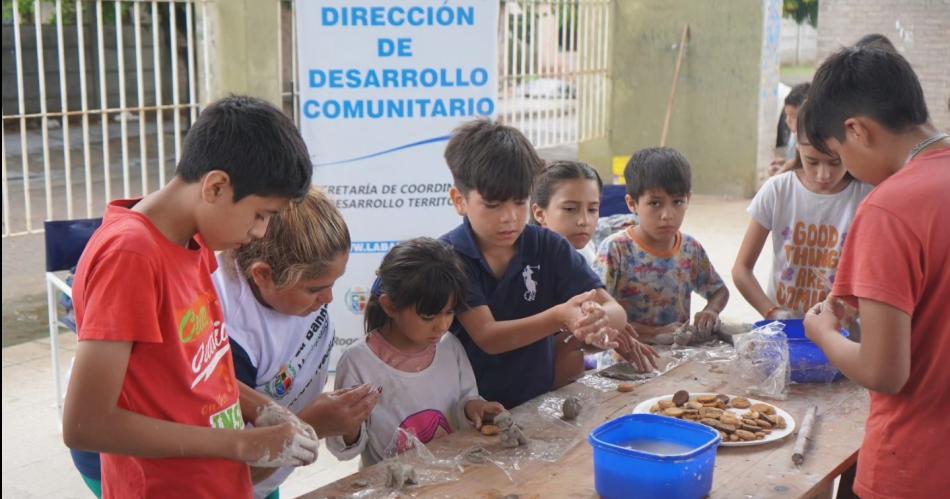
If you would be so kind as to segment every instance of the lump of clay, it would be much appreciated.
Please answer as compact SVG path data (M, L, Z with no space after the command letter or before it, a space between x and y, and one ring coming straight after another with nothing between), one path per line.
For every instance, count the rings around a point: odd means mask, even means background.
M678 407L682 406L688 402L690 397L688 392L684 390L679 390L673 395L672 400L674 404Z
M565 420L575 420L579 415L582 406L580 400L575 396L569 396L562 402L562 418Z
M477 447L468 451L464 454L464 458L470 463L475 464L483 464L489 461L490 454L485 448L481 447Z
M494 423L501 429L500 438L502 446L510 448L528 444L528 439L524 434L523 430L513 419L511 415L507 410L494 417Z
M509 427L513 424L513 420L509 411L504 411L494 416L493 421L494 425L503 430Z
M396 462L387 464L387 471L386 486L393 489L399 490L403 489L406 485L417 485L417 480L414 468L411 466Z
M725 323L719 322L712 332L704 334L696 330L694 326L690 324L683 325L670 335L668 334L658 335L653 341L658 344L674 344L678 346L683 346L696 345L708 342L716 337L729 343L733 343L732 336L747 333L752 330L753 325L746 323Z
M526 445L528 442L527 438L524 434L522 428L516 424L514 424L509 428L501 432L501 443L503 447L511 448Z

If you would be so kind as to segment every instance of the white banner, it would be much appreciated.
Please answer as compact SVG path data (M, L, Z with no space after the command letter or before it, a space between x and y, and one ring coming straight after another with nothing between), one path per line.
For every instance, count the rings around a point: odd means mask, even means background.
M498 0L447 1L443 0L296 1L297 20L301 130L315 166L314 183L324 188L344 214L354 243L346 273L336 282L331 309L337 336L330 366L334 368L342 350L363 336L362 313L381 257L398 241L417 236L437 237L461 222L447 198L452 179L442 156L450 131L464 121L496 114Z

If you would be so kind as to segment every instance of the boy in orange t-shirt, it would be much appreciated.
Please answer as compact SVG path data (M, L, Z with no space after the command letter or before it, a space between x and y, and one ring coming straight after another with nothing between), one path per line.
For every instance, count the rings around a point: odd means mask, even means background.
M108 206L101 228L92 236L79 263L73 291L80 340L64 407L63 439L71 449L102 452L103 497L251 497L252 491L248 464L263 467L308 464L315 460L318 443L314 430L287 411L272 407L245 393L236 381L226 325L211 275L216 263L213 251L234 248L264 235L270 217L309 188L312 169L306 147L291 121L267 102L245 97L231 97L208 106L187 133L175 177L161 189L138 200L117 200ZM244 429L245 414L255 423L256 429Z
M950 182L950 138L930 124L921 86L909 63L896 52L866 47L845 49L829 57L818 70L802 111L804 131L811 143L826 153L837 155L856 178L877 186L861 204L845 243L831 297L810 310L805 319L806 333L844 374L871 391L871 404L853 491L864 498L941 497L950 489L950 415L950 306L950 204L946 197ZM861 344L851 342L836 332L856 306L862 328Z

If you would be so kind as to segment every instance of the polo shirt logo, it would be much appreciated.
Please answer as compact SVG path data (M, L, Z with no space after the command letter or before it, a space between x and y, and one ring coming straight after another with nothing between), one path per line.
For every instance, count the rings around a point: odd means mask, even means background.
M535 301L537 290L537 283L533 278L533 271L540 271L540 265L532 266L527 264L522 272L522 275L526 290L524 294L524 300L530 302Z

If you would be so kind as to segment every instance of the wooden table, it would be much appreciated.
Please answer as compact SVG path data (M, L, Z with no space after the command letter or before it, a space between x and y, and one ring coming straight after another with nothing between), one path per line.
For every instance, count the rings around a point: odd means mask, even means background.
M757 446L724 448L718 450L711 497L735 498L782 497L819 497L828 494L835 478L854 463L863 437L869 401L866 390L846 379L832 384L791 385L788 400L774 402L793 416L799 425L807 406L817 403L819 414L804 464L797 468L790 459L796 436L791 435L780 441ZM630 413L635 405L643 400L683 389L694 392L742 393L721 366L690 361L637 387L632 393L604 392L579 383L574 383L555 392L559 397L574 393L599 402L585 409L594 413L578 431L580 441L555 463L536 461L523 462L513 481L498 467L489 465L468 466L459 480L429 487L411 489L411 495L419 497L465 497L498 498L515 493L521 498L575 497L580 498L597 497L594 487L592 449L585 439L590 430L605 421ZM340 497L360 492L360 485L378 486L382 479L382 468L378 464L302 496L308 498ZM498 437L486 437L473 430L467 429L429 443L428 448L437 456L456 455L465 449L495 443ZM515 408L516 419L525 420Z

